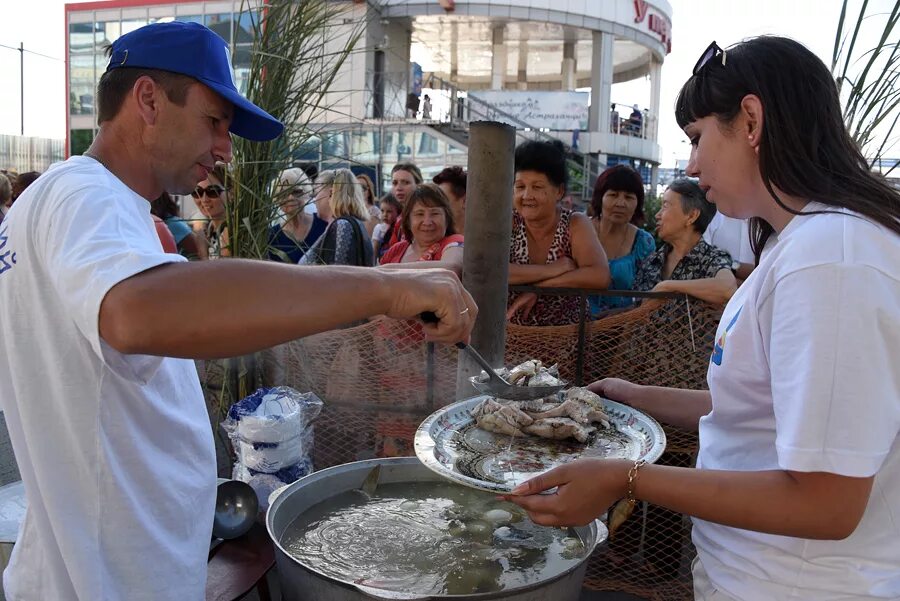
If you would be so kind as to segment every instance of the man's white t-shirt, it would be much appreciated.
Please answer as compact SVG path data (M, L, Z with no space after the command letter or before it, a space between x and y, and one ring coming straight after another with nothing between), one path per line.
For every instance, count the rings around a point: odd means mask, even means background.
M93 159L79 156L52 166L20 197L0 227L0 400L26 491L28 510L2 583L8 600L202 600L215 502L216 469L212 431L193 361L119 353L107 345L99 336L99 309L104 296L114 285L142 271L185 259L163 252L149 213L149 204Z
M900 235L844 211L839 213L795 216L778 237L770 240L759 265L728 303L719 326L708 375L713 411L700 420L698 468L745 471L778 470L832 473L852 477L875 477L868 505L858 529L845 540L811 540L752 532L694 519L693 537L701 561L716 589L746 601L900 599L900 322ZM804 211L832 209L811 202Z
M749 220L732 218L717 212L707 227L702 237L707 243L726 251L738 262L754 265L755 260L750 243L749 232Z

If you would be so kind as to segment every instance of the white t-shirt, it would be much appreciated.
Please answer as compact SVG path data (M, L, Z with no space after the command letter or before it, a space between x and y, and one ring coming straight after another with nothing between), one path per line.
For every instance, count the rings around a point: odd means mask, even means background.
M52 166L18 200L0 229L0 399L27 495L28 510L3 581L8 601L203 599L215 501L216 469L212 432L194 364L189 360L120 354L99 338L99 309L106 292L124 279L162 264L183 261L181 256L163 253L150 216L149 204L91 158L78 156Z
M383 222L379 222L374 228L372 234L372 240L380 243L384 241L385 235L387 231L389 226Z
M819 541L751 532L694 519L693 537L701 560L714 586L737 599L774 601L786 599L825 601L872 599L900 599L900 329L900 235L848 213L795 216L776 240L770 239L760 264L729 301L720 323L708 375L713 411L700 420L698 468L744 471L783 470L832 473L853 477L876 477L862 522L847 540ZM805 211L832 209L812 202Z
M726 251L736 260L742 263L755 264L755 259L750 245L749 232L749 221L726 216L718 211L707 227L702 237L707 243Z

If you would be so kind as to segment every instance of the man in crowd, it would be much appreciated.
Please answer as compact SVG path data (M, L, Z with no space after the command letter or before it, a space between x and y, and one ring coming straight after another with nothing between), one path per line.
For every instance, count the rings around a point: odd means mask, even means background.
M445 168L432 178L434 183L438 185L448 198L453 216L456 232L464 235L467 186L467 173L461 166L452 166Z
M478 310L455 276L445 270L385 271L376 268L304 267L238 259L195 263L163 252L150 216L150 202L164 191L185 194L208 175L217 160L231 161L231 133L254 140L270 140L282 133L282 124L238 94L234 84L226 42L204 27L188 22L149 24L114 41L97 93L99 133L87 152L49 168L18 200L0 227L0 394L29 507L3 581L7 598L15 601L61 599L202 600L215 500L216 470L212 432L192 358L239 356L379 313L405 319L432 310L440 322L423 326L429 339L448 342L467 339Z

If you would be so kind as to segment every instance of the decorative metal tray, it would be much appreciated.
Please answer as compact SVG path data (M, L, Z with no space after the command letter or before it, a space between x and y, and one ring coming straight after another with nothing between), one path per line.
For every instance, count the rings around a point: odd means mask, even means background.
M604 398L604 410L610 419L611 429L599 426L585 443L572 440L547 440L535 436L515 437L485 431L476 426L470 411L489 396L483 395L461 401L440 409L424 420L415 434L415 449L417 457L429 468L450 480L478 489L500 493L508 492L526 480L555 467L583 457L641 459L651 463L657 460L665 449L666 439L663 429L653 418L633 408Z

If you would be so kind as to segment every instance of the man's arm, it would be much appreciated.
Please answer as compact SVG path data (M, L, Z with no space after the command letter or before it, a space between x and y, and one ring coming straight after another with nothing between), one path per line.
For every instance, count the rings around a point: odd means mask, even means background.
M210 358L242 355L378 314L399 318L413 318L424 311L433 311L440 319L439 323L424 325L427 338L442 342L467 340L478 309L453 272L437 269L389 272L379 268L328 266L293 266L269 262L231 259L226 261L169 264L154 268L124 280L111 288L101 303L99 319L100 336L113 348L123 353L193 358Z

